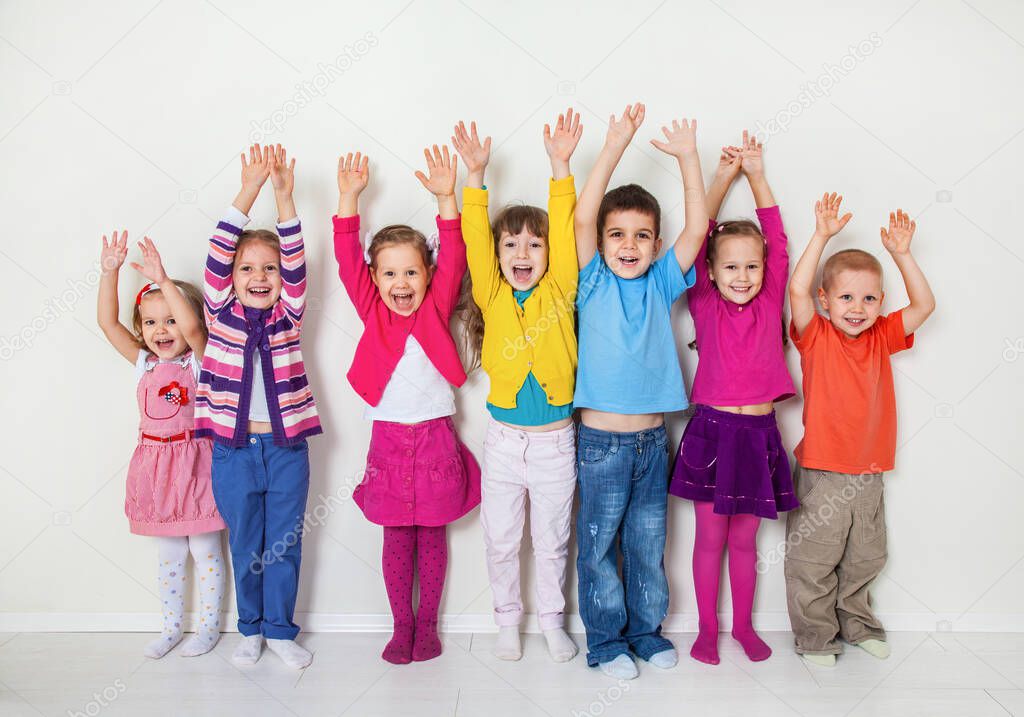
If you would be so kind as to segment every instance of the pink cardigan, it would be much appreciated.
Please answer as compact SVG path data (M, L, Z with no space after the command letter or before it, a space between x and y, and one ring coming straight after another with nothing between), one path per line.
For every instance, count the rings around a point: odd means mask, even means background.
M458 302L462 279L467 269L466 250L461 231L461 217L447 220L436 217L440 243L436 268L422 303L415 313L407 318L395 313L387 307L371 277L369 266L365 263L364 248L360 240L360 219L358 215L350 217L334 217L334 248L339 267L339 276L365 327L346 378L368 405L377 406L389 380L403 354L408 336L413 335L442 376L455 386L461 386L467 378L449 328L449 320Z

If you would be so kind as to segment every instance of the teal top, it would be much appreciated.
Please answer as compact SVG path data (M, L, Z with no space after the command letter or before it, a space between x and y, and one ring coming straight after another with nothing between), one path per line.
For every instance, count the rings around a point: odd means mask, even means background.
M571 416L574 408L572 403L554 407L548 401L548 396L531 371L516 395L516 407L510 409L502 408L487 402L487 408L494 419L501 422L521 426L537 426L555 422ZM525 291L514 290L513 294L520 308L533 291L532 288Z

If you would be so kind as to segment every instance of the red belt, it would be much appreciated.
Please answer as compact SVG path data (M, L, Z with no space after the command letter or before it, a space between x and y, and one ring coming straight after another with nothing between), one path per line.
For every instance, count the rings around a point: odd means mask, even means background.
M170 443L185 440L189 440L195 432L191 430L187 430L180 433L168 436L156 436L144 433L142 433L142 438L145 439L161 443Z

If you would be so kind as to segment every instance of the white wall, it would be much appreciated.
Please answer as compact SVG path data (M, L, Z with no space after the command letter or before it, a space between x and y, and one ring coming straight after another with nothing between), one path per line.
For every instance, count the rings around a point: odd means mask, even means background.
M339 151L362 150L372 158L372 183L363 203L367 227L405 221L429 230L433 214L430 198L413 178L424 144L447 140L454 120L475 118L496 140L490 184L495 202L545 202L547 168L540 128L569 103L584 112L585 136L573 162L580 186L602 142L606 117L637 98L646 102L648 119L613 180L641 182L663 201L666 238L682 226L679 182L671 161L645 144L672 116L696 116L706 172L712 171L720 144L736 141L742 128L788 120L788 129L771 135L766 162L796 258L813 228L812 201L824 190L842 191L855 218L834 247L868 247L884 260L888 309L898 308L906 295L878 239L878 227L897 205L918 218L915 252L940 302L911 351L895 358L900 430L897 469L887 477L890 562L875 590L877 606L893 627L1024 628L1024 536L1018 524L1024 497L1024 441L1020 440L1024 331L1018 284L1024 258L1017 202L1024 147L1024 103L1016 80L1024 63L1024 9L1011 0L827 3L543 3L449 2L297 3L178 0L148 4L125 2L17 2L0 5L0 187L7 225L0 257L3 277L0 497L0 629L157 628L153 542L129 534L123 512L124 478L137 420L131 369L104 341L93 320L99 236L118 226L155 238L173 275L199 283L207 233L238 187L237 155L260 122L284 120L263 139L283 143L298 160L297 201L308 244L311 301L303 343L326 434L311 441L311 508L358 480L369 437L359 400L344 379L361 327L336 277L329 228L336 198L334 168ZM307 537L299 605L303 625L320 629L387 625L387 603L379 568L380 532L346 499ZM454 627L489 626L490 600L477 512L451 527L451 560L444 609ZM671 626L684 628L695 613L691 578L692 508L672 498L668 565L672 587ZM479 455L485 422L486 378L478 373L459 394L460 432ZM781 564L760 581L757 609L763 626L787 627ZM800 402L780 406L784 438L791 448L800 437ZM676 319L683 366L689 380L696 356L683 347L691 329L682 305ZM753 215L752 199L740 184L721 216ZM759 534L765 552L783 539L782 524L770 522ZM264 195L254 210L255 226L272 224L273 198ZM292 105L303 84L320 82L323 95ZM808 82L832 84L827 95L800 102ZM127 269L121 299L127 303L142 281ZM799 378L797 355L789 348L790 369ZM32 346L15 348L14 336L29 337ZM677 441L682 420L668 424Z

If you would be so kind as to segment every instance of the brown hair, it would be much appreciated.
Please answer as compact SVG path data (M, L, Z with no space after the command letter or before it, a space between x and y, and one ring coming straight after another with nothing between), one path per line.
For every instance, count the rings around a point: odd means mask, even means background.
M258 241L262 242L280 252L280 238L273 232L265 229L243 230L239 235L235 247L235 256L237 257L245 245Z
M657 199L649 192L637 184L628 184L616 188L606 193L602 199L598 212L597 221L598 237L603 236L607 214L616 211L627 211L631 210L650 215L654 221L655 238L660 237L661 210Z
M716 254L719 241L724 237L739 236L756 238L762 242L763 254L766 254L765 238L758 225L749 220L735 220L718 223L707 238L706 256L708 264L713 264Z
M201 291L191 283L178 280L172 280L181 292L196 315L205 337L208 336L208 329L205 322L204 313L204 300ZM142 327L142 319L140 309L141 302L133 306L132 321L132 328L140 347L144 346ZM155 293L162 293L158 287L144 295L149 296Z
M419 251L425 265L428 269L432 266L430 249L425 236L420 232L408 225L387 225L374 234L367 250L370 260L370 269L375 270L377 266L377 258L380 251L388 246L405 245L411 245Z
M470 371L480 367L482 346L484 335L484 321L481 310L472 297L472 281L468 271L464 277L459 303L456 309L456 313L462 323L462 347L463 359ZM547 212L540 208L527 205L508 205L497 214L491 227L495 253L497 255L500 241L504 234L514 235L526 231L535 236L548 239L549 221Z
M824 264L822 279L822 289L828 290L836 276L841 272L846 270L857 271L869 271L874 273L881 279L883 275L882 266L876 257L865 251L858 249L846 249L833 254Z

